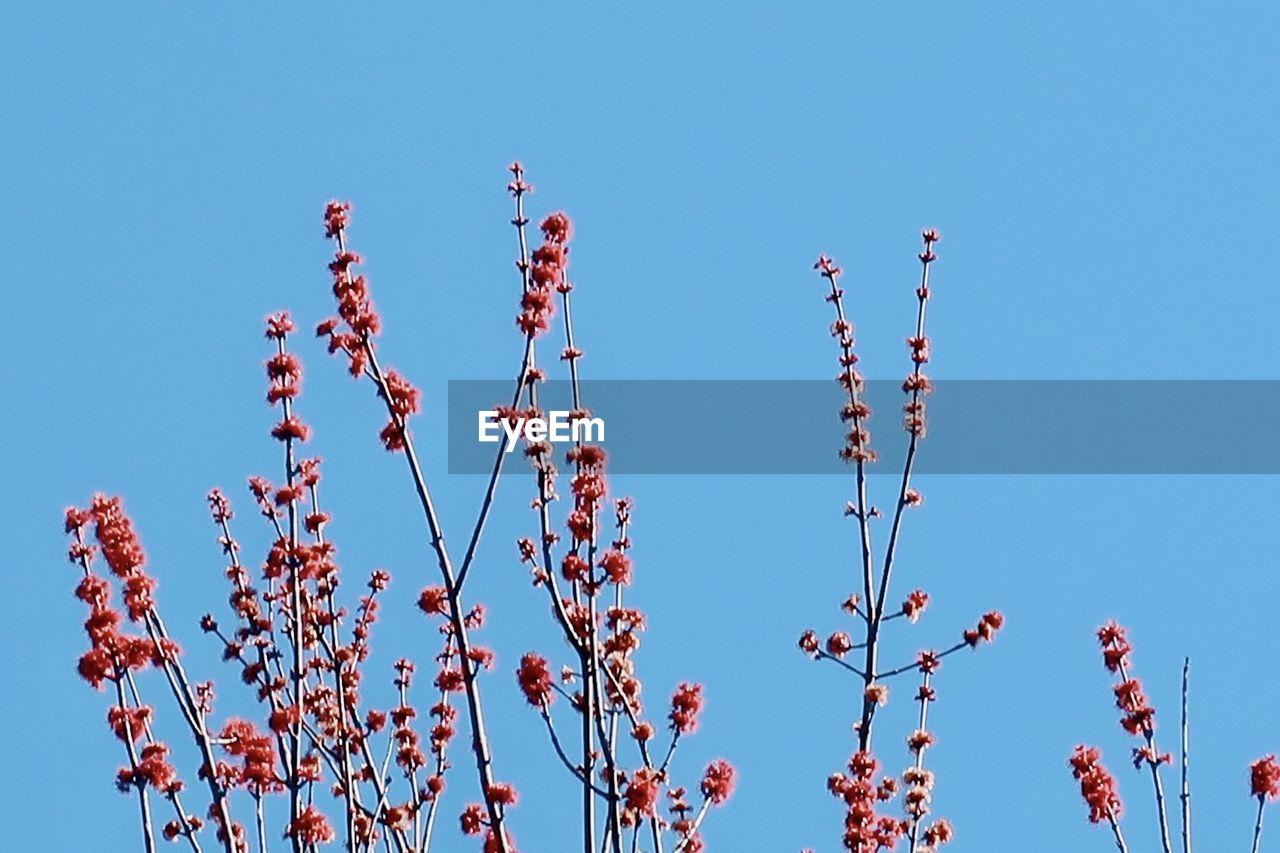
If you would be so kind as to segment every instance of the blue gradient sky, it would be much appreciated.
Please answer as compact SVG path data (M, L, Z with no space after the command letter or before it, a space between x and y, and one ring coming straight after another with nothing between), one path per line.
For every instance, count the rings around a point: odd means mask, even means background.
M170 624L182 627L194 672L219 678L226 713L244 702L194 621L223 595L219 556L201 497L214 484L240 498L246 475L278 470L262 380L261 316L286 306L308 324L329 311L320 207L332 195L357 202L354 236L386 319L385 357L426 389L425 439L439 438L446 379L508 376L518 358L504 165L517 156L529 166L535 212L564 207L575 217L576 318L589 376L817 378L834 370L821 284L809 267L820 250L844 263L868 375L893 377L905 370L919 227L943 231L931 319L937 376L976 378L1274 378L1276 185L1276 6L1262 3L648 3L641 6L438 4L414 9L287 3L180 12L137 4L6 4L3 22L0 232L8 243L0 543L4 557L0 712L9 730L0 793L10 849L134 851L135 808L111 787L119 755L103 723L106 701L75 679L81 615L59 533L61 509L101 489L125 494L148 547ZM947 664L938 680L937 810L958 826L957 853L1107 850L1105 832L1089 825L1063 762L1078 740L1098 742L1124 785L1135 852L1154 847L1147 785L1131 770L1090 631L1109 616L1132 625L1137 667L1169 723L1183 653L1192 655L1197 840L1209 850L1247 844L1246 762L1280 747L1273 666L1277 481L1272 478L950 477L923 482L927 506L911 518L899 576L937 601L920 625L891 638L901 656L948 641L986 607L1001 607L1010 623L994 648ZM704 680L710 700L701 731L680 754L681 771L723 754L741 768L739 792L706 831L712 851L836 850L841 815L822 783L848 757L854 686L793 650L800 628L839 625L838 603L854 585L845 478L633 477L614 484L636 498L637 599L652 615L641 666L655 706L679 678ZM367 693L400 653L427 659L429 637L409 594L433 577L401 461L379 450L376 402L309 340L299 345L309 368L301 409L328 464L325 495L348 572L386 566L395 577ZM512 824L524 850L558 852L572 792L509 675L522 651L559 649L543 603L514 559L513 539L532 530L527 481L509 481L472 592L490 604L499 669L486 686L500 771L525 793ZM438 444L426 458L456 541L474 510L480 479L446 476ZM470 778L461 766L452 777L451 815L465 802ZM245 514L237 530L252 549L266 533ZM1195 412L1186 412L1188 453L1214 453L1196 442ZM907 762L894 737L881 745L892 767ZM888 723L905 734L907 706L899 700ZM475 848L449 833L443 851Z

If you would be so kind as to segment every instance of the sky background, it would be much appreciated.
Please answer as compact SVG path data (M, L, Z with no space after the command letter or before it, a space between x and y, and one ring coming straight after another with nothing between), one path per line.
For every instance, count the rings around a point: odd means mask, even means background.
M244 478L280 469L263 395L261 317L285 307L307 326L330 312L320 211L331 196L356 202L353 232L386 322L383 357L425 388L425 414L415 423L456 550L478 503L481 478L444 475L443 405L447 379L511 376L519 357L505 165L517 156L528 165L534 214L565 208L574 218L575 319L588 376L619 378L824 378L835 370L822 284L809 268L820 250L843 263L867 375L892 378L905 371L920 227L942 230L931 315L935 376L959 378L1274 378L1276 183L1278 9L1271 3L657 3L595 4L220 4L217 11L132 4L5 4L0 62L0 231L8 246L0 504L3 756L0 817L7 849L136 851L135 805L113 791L121 753L104 725L106 702L74 675L85 641L61 534L61 510L100 489L124 495L149 551L162 606L199 676L219 678L222 713L245 712L245 697L195 622L209 608L223 613L222 563L202 495L220 484L245 508ZM936 604L914 629L894 623L890 659L949 642L985 608L1002 608L1009 624L994 647L948 661L938 680L935 810L957 825L956 853L1108 850L1108 833L1089 824L1064 760L1080 740L1099 744L1122 784L1133 851L1157 849L1148 782L1132 770L1091 631L1112 616L1132 626L1136 673L1147 681L1171 748L1182 655L1193 657L1193 770L1197 842L1208 850L1243 848L1252 826L1246 763L1280 747L1274 655L1277 480L1264 477L961 477L925 479L926 507L909 518L897 588L926 587ZM724 755L741 769L736 797L706 825L711 851L836 851L842 812L822 786L849 756L856 686L793 648L802 627L840 627L839 601L854 587L853 529L840 514L852 482L842 477L630 477L613 485L636 499L634 600L651 614L640 665L655 715L679 679L706 683L703 729L682 747L676 770L690 783L707 760ZM428 658L434 640L409 602L435 576L402 460L379 449L377 402L309 339L297 342L308 369L301 411L327 464L323 495L350 580L380 566L394 575L365 696L385 705L394 657ZM507 480L470 591L489 605L499 668L484 684L499 771L524 793L511 824L524 851L562 851L577 801L510 673L525 650L561 651L540 592L529 587L512 542L533 529L527 478ZM880 751L891 769L906 766L906 683L881 724ZM473 851L450 818L472 797L467 767L452 774L441 851ZM251 559L268 537L247 511L236 527ZM1186 411L1187 454L1214 454ZM154 676L147 686L163 724L177 721ZM1240 430L1270 429L1239 412ZM901 440L886 420L878 441Z

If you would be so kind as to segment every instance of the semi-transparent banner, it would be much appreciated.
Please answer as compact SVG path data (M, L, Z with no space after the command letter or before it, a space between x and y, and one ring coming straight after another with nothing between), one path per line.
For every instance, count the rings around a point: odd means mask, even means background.
M921 443L915 470L925 474L1280 474L1280 380L938 380L927 400L928 431ZM585 380L580 384L582 402L592 421L578 421L579 436L608 450L610 472L631 474L840 474L850 469L838 456L846 429L839 416L845 392L830 380ZM528 471L523 459L526 436L553 441L559 458L572 446L572 392L568 381L551 381L538 386L543 424L503 424L493 413L512 401L512 380L453 380L448 391L448 461L451 474L489 473L507 434L516 434L507 471ZM872 407L870 447L880 456L872 472L889 473L901 468L909 437L902 427L902 381L868 380L863 398Z

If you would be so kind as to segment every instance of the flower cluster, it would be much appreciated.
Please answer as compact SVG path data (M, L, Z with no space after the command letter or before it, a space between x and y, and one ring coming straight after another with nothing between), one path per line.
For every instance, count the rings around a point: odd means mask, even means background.
M698 723L698 716L703 706L702 686L698 684L681 683L672 697L669 717L672 730L681 734L688 734L696 730Z
M353 272L353 267L362 263L361 256L347 249L345 242L345 230L349 223L351 205L346 202L332 201L327 204L324 220L326 236L336 242L334 258L328 266L333 277L333 294L337 302L338 316L349 331L361 344L379 333L381 326L381 320L372 303L365 276Z
M402 451L405 447L404 431L407 419L420 411L420 391L394 370L389 370L379 388L379 394L385 401L390 414L389 420L380 433L380 437L387 450L394 451Z
M310 428L294 415L292 403L300 393L302 374L301 359L286 350L287 335L295 329L287 311L267 316L266 336L277 343L277 352L265 362L269 385L267 399L271 405L282 404L283 418L272 430L273 437L283 442L296 441L305 442L310 436Z
M880 814L877 810L879 805L892 800L899 791L898 780L892 776L883 776L877 781L879 762L866 751L859 751L852 756L847 765L847 772L834 773L827 780L827 790L845 805L846 811L842 841L845 848L856 853L876 853L880 850L891 850L909 829L907 821Z
M983 642L992 642L1004 623L1004 616L998 611L990 611L980 618L975 628L963 631L963 640L966 645L975 648Z
M1271 754L1263 757L1254 762L1250 767L1250 794L1260 799L1268 799L1273 800L1280 797L1280 764L1275 755Z
M163 825L162 833L167 839L192 838L204 826L203 820L186 810L179 795L185 788L169 758L170 748L153 736L154 708L143 703L136 673L150 666L164 669L169 686L205 759L205 769L212 766L212 740L206 720L212 709L212 685L191 685L178 661L181 649L169 636L156 608L154 579L145 572L146 553L120 498L96 495L87 509L67 509L64 528L74 538L68 552L71 560L81 568L82 576L74 594L91 608L85 624L92 648L79 660L78 671L95 689L111 683L116 701L108 710L107 724L124 746L128 764L116 773L116 786L122 791L136 791L144 815L150 814L147 790L160 792L172 805L176 817ZM225 784L212 772L202 772L213 801L208 812L221 836L231 837L243 828L228 819ZM144 634L130 635L120 629L124 617L111 606L111 583L93 572L92 563L100 553L120 587L126 614L131 622L140 624ZM87 543L86 530L92 525L96 546Z
M153 663L155 647L148 637L128 634L120 630L122 615L110 604L111 588L109 582L91 571L90 562L97 549L85 543L83 530L93 513L72 508L67 511L66 529L76 537L69 549L71 560L81 564L84 575L75 590L76 597L89 606L90 613L84 624L91 648L79 659L78 673L96 689L102 689L105 682L117 682L126 672L140 670ZM118 731L118 726L127 726L131 717L121 709L111 727ZM106 502L106 498L99 496L94 499L94 505ZM131 735L130 740L137 740L136 735Z
M1140 681L1131 677L1129 656L1132 651L1125 628L1112 621L1099 628L1097 635L1102 650L1104 666L1119 678L1113 689L1116 706L1121 712L1121 726L1131 735L1144 738L1147 744L1134 750L1134 767L1140 767L1145 763L1155 766L1173 761L1171 755L1159 753L1154 743L1155 720L1156 711L1151 705Z
M1098 823L1103 821L1116 822L1122 814L1122 804L1114 778L1101 762L1101 753L1097 748L1079 745L1069 760L1073 777L1080 782L1081 794L1089 810L1089 820L1093 823Z
M518 261L522 271L527 270L528 285L521 297L520 310L516 317L516 325L527 336L536 337L550 329L550 321L555 312L555 293L566 294L573 289L566 276L569 259L569 242L572 236L572 223L564 213L558 212L546 217L539 225L545 240L532 254L531 262Z
M529 704L541 708L550 704L553 698L554 680L550 672L546 658L534 653L527 653L522 657L520 666L517 672L518 683Z

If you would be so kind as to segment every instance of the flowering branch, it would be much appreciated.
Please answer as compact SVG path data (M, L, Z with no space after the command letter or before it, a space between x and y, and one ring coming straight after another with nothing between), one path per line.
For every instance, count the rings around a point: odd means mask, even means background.
M435 554L447 599L446 617L450 620L470 722L476 770L485 799L488 831L501 853L513 853L505 827L505 805L489 794L497 790L477 676L465 615L469 612L463 603L459 581L445 543L442 527L406 421L420 408L420 392L394 371L383 371L373 341L382 323L370 300L364 275L352 275L352 268L362 260L347 248L346 234L350 205L331 201L326 210L326 232L336 245L335 260L330 264L340 317L323 322L316 331L330 339L330 352L347 352L352 376L370 376L390 418L380 437L389 451L403 451L430 535L430 546ZM482 528L485 509L477 526ZM338 331L340 322L345 330Z
M526 284L516 325L534 339L550 329L558 295L565 337L560 359L568 363L573 410L568 415L575 441L565 460L573 466L570 488L574 500L564 522L569 534L564 555L557 561L555 550L561 539L551 518L557 472L549 441L526 441L525 453L534 468L538 488L532 506L537 515L539 538L518 540L520 560L530 565L535 586L545 587L550 598L553 618L577 659L576 669L565 668L562 678L567 684L581 679L580 689L570 694L555 684L546 659L532 651L523 657L516 677L528 701L542 715L556 754L582 786L582 849L587 853L624 853L624 830L631 828L631 846L637 845L639 823L648 823L656 853L662 853L665 823L658 815L658 804L680 736L693 730L703 702L700 685L681 684L673 697L670 717L672 738L661 765L655 765L648 745L656 733L653 725L641 719L642 701L633 656L645 626L644 614L623 601L633 573L630 551L631 500L614 500L616 538L606 547L600 540L600 516L608 490L603 448L585 442L578 427L591 417L583 403L578 362L584 356L573 335L570 295L574 287L567 276L572 225L563 213L552 214L539 223L544 243L529 254L524 234L523 196L528 190L516 165L511 189L517 203L518 262ZM567 696L580 728L580 760L570 759L557 733L550 705L556 693ZM528 397L499 414L510 421L540 415L539 387L546 373L536 365L536 341L528 348ZM624 718L640 755L641 768L626 772L619 744ZM670 824L679 844L696 850L699 823L680 818ZM727 776L722 797L706 802L704 809L723 802L731 788L732 768L722 761L717 772ZM596 837L603 816L602 839Z
M1111 829L1118 849L1122 853L1127 853L1128 848L1119 825L1119 818L1122 812L1122 805L1114 778L1101 762L1101 754L1098 749L1082 745L1077 747L1069 762L1074 778L1080 782L1081 794L1089 808L1089 821L1095 824L1105 820Z
M1252 764L1250 770L1250 784L1251 794L1256 798L1258 803L1252 841L1252 853L1259 853L1264 811L1267 801L1280 797L1280 763L1273 754L1259 759Z
M1111 621L1098 630L1098 638L1103 650L1104 666L1119 677L1119 683L1114 686L1117 707L1125 714L1120 723L1130 735L1141 736L1146 746L1134 750L1134 767L1147 766L1150 770L1155 794L1161 843L1164 853L1172 851L1160 765L1172 762L1172 756L1159 751L1155 738L1154 708L1150 705L1139 681L1131 677L1128 670L1129 658L1132 648L1128 641L1126 630Z
M932 797L933 775L924 769L924 752L935 740L926 727L928 705L937 698L932 680L942 658L992 640L1005 622L998 610L985 613L974 628L964 631L960 641L941 652L921 651L913 663L889 669L879 668L884 625L899 618L914 624L929 606L929 595L919 588L910 593L896 610L888 612L889 589L906 511L924 501L911 482L920 443L926 433L925 397L933 388L923 369L931 355L925 324L938 233L931 229L922 232L921 273L916 289L917 307L914 333L907 339L912 367L902 386L905 396L903 427L910 437L878 581L873 572L871 522L882 514L867 502L867 468L877 460L868 427L871 411L864 399L865 383L856 366L859 360L854 350L854 328L846 313L840 268L825 254L813 266L830 287L826 299L836 310L830 332L838 343L840 372L837 377L846 398L840 416L848 426L840 456L855 467L855 497L846 506L846 514L857 519L862 593L848 596L841 608L866 629L860 642L841 629L830 634L824 643L813 629L803 631L798 647L815 660L829 660L859 678L862 686L857 733L858 749L848 763L848 774L838 772L828 779L828 790L847 807L843 846L854 853L869 853L892 848L901 837L908 836L913 853L924 853L948 842L954 834L948 821L937 821L925 828L922 822ZM914 763L901 777L909 788L904 800L906 821L877 814L876 806L897 796L898 777L877 777L879 763L872 755L872 724L878 710L889 702L888 678L918 670L923 676L917 699L921 706L915 731L906 739ZM863 667L854 666L843 659L853 650L863 651Z

